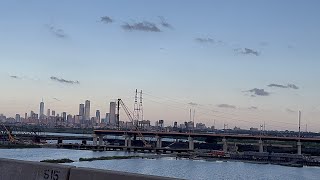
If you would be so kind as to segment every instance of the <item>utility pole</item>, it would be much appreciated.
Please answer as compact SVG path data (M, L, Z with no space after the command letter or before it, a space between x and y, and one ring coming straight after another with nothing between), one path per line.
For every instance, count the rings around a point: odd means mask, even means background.
M301 131L300 133L301 127L301 111L299 111L299 134L298 135L299 139L299 143L300 141L301 133L300 135Z
M297 154L300 155L302 154L302 149L301 148L302 144L301 143L301 138L300 140L301 137L301 133L300 135L301 132L300 133L301 128L301 111L299 111L299 130L298 139L297 146L298 150L297 148Z

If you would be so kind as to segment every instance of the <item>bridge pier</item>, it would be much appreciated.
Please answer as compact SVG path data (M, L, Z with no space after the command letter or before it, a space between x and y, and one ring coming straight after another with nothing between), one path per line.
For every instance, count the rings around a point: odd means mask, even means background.
M99 146L102 146L103 144L103 137L105 136L102 135L97 136L99 137Z
M93 134L93 145L97 145L98 138L96 134Z
M125 135L125 146L126 148L130 148L131 146L131 136L127 135Z
M302 144L299 140L297 143L297 153L298 155L302 155L302 149L301 148Z
M261 140L259 140L259 153L263 153L264 149L263 148L263 141Z
M158 148L162 148L162 138L160 136L156 136L157 141L156 146Z
M223 152L226 153L227 153L228 149L227 141L225 137L222 138L223 146Z
M188 137L189 146L189 150L194 150L194 142L193 137L188 136L190 137Z

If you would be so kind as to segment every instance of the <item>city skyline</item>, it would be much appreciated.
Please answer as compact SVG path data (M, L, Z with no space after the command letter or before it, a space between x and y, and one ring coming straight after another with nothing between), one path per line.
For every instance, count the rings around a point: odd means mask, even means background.
M1 43L0 64L0 81L3 86L0 95L0 113L13 117L18 113L23 117L24 112L39 111L39 101L43 98L48 108L44 108L43 113L50 109L59 112L79 113L79 105L90 99L91 117L99 108L102 118L107 111L109 102L121 98L133 111L134 89L139 88L144 90L144 118L155 121L163 118L167 122L190 120L189 109L195 109L195 120L211 125L215 119L217 126L221 128L225 124L247 128L251 126L257 127L265 121L268 129L284 129L297 130L298 109L302 111L302 123L308 125L311 131L320 131L320 103L316 101L320 96L320 88L316 77L320 77L320 63L319 58L320 24L317 19L320 15L318 9L320 2L316 1L303 2L294 0L260 2L251 0L250 5L237 1L222 2L216 1L204 1L200 3L191 1L179 2L166 1L154 2L139 0L134 2L126 1L126 5L117 1L110 2L98 1L94 3L79 1L57 2L27 1L18 0L14 1L5 0L0 2L0 17L4 17L0 23L4 30L0 34Z

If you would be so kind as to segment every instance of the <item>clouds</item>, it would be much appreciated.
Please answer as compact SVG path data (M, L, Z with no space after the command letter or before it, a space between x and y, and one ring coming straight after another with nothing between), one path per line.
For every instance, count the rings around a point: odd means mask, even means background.
M245 91L242 92L248 92L252 93L251 96L251 97L262 96L269 96L271 93L262 88L255 88ZM297 85L293 84L289 84L285 85L281 84L272 83L268 85L267 86L267 87L274 88L290 89L294 89L296 90L300 88Z
M269 84L268 87L273 87L282 88L286 88L287 89L288 88L297 90L298 89L300 88L296 85L294 84L281 85L283 84Z
M278 84L269 84L268 87L272 87L285 88L289 88L287 86Z
M101 16L100 22L107 24L113 23L114 21L111 17L107 16L103 16L102 18Z
M57 98L52 98L57 101L61 101L61 100Z
M210 38L203 38L199 37L194 39L196 40L195 41L199 43L215 43L214 39Z
M134 23L128 24L130 23L126 23L121 26L122 28L123 29L127 31L135 31L152 32L161 32L160 28L154 23L148 21L144 21L142 22Z
M236 106L227 104L218 104L217 107L223 108L236 109Z
M53 76L49 78L53 81L54 81L66 84L80 84L80 82L78 81L67 80L62 78L58 78Z
M159 17L161 21L160 23L162 27L172 29L173 28L172 25L167 22L164 17L160 16Z
M291 113L295 113L296 111L288 108L287 107L286 112Z
M248 48L237 48L239 49L234 49L234 51L240 54L247 55L253 55L258 56L261 54L256 50Z
M10 78L17 79L21 79L21 78L15 75L11 75Z
M299 89L299 87L294 84L288 84L287 87L293 89Z
M199 105L198 104L193 102L189 102L191 103L188 103L188 105L195 106Z
M265 89L254 88L249 90L246 92L251 92L254 98L254 96L269 96L270 94L271 93L264 90Z
M255 106L252 106L247 109L252 110L257 110L259 108Z
M67 35L64 31L63 29L57 28L55 26L51 25L48 25L46 26L52 34L58 38L66 38L67 36Z

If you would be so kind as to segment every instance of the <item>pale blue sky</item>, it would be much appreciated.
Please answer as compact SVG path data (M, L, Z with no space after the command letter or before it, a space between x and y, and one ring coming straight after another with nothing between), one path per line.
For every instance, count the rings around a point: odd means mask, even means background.
M169 97L178 99L180 103L145 95L145 117L151 120L164 119L170 122L176 120L181 122L188 118L188 102L198 102L196 119L211 125L214 118L220 126L224 123L234 126L248 127L253 125L244 121L249 121L258 124L264 121L269 121L270 128L281 128L274 121L287 122L279 125L294 129L289 123L296 122L296 113L288 113L287 108L296 111L300 108L304 113L305 121L312 125L317 132L320 125L317 121L320 109L319 99L320 55L320 20L319 1L286 0L280 1L273 0L265 1L246 0L222 1L177 1L168 0L158 1L143 0L129 1L81 1L1 0L0 5L0 77L1 84L0 105L0 113L11 115L28 112L32 109L38 111L39 102L43 96L46 102L46 107L76 114L80 103L87 99L92 101L92 115L95 109L100 109L104 114L107 110L107 102L120 97L126 100L130 107L133 102L133 92L137 88L157 97ZM133 24L145 21L154 23L162 32L128 31L121 27L126 23ZM243 92L255 88L263 89L271 94L267 96L250 97L250 93ZM78 86L51 81L50 76L81 82ZM272 83L281 85L296 84L300 89L267 87ZM107 16L115 21L107 24L99 21L102 16ZM246 48L259 52L258 56L252 54L240 54ZM218 104L234 105L237 109L219 108ZM162 27L160 16L173 28ZM211 39L215 42L197 42L195 38ZM59 37L54 34L59 28L63 37ZM252 106L256 106L259 110L247 110ZM60 98L60 102L54 101L53 97ZM17 75L20 79L9 78ZM213 114L212 110L220 111Z

